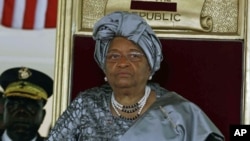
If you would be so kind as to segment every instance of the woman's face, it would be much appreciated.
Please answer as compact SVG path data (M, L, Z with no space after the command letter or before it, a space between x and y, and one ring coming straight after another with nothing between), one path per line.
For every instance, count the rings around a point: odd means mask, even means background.
M109 83L112 87L121 88L128 88L132 87L145 86L150 75L150 67L148 63L147 59L142 50L137 45L123 37L115 37L111 42L109 48L106 58L105 69L105 73Z

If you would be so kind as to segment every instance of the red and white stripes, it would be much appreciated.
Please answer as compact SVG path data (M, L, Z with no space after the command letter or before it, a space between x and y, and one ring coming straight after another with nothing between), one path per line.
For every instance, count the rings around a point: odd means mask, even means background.
M8 27L22 29L36 29L51 28L55 28L56 26L57 4L57 0L0 0L0 20L2 25Z

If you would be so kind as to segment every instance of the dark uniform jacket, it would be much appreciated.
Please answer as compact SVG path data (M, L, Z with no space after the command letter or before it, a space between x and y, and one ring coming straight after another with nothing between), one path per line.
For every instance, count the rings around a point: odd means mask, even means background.
M47 139L44 137L42 137L38 132L36 141L45 141ZM4 132L5 131L1 131L0 134L1 132L0 141L2 141L2 136Z

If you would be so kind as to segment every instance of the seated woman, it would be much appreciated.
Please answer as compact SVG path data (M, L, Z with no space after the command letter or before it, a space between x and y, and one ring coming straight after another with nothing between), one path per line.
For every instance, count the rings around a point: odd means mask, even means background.
M97 141L101 140L116 141L150 141L154 140L159 141L223 141L224 137L218 129L202 110L196 105L174 92L168 91L157 84L148 82L159 68L163 58L162 53L162 47L160 42L151 28L144 19L137 15L125 12L115 12L105 16L94 25L93 37L96 42L94 58L105 74L105 80L107 84L81 92L73 101L63 114L59 118L49 135L48 141L63 140L80 140Z

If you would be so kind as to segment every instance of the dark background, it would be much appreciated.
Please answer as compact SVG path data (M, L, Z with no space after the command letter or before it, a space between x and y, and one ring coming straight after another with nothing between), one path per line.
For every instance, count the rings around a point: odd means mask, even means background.
M223 133L228 141L229 137L229 128L231 124L240 124L241 116L242 88L243 60L243 41L237 40L232 41L228 40L213 40L169 39L161 39L163 47L164 60L162 62L160 70L155 74L152 81L158 82L162 86L169 90L175 91L186 98L195 103L204 111ZM104 83L104 75L101 69L97 65L93 58L94 46L94 42L91 37L75 36L74 39L73 65L72 78L72 99L81 91L83 91L94 86L98 86Z

